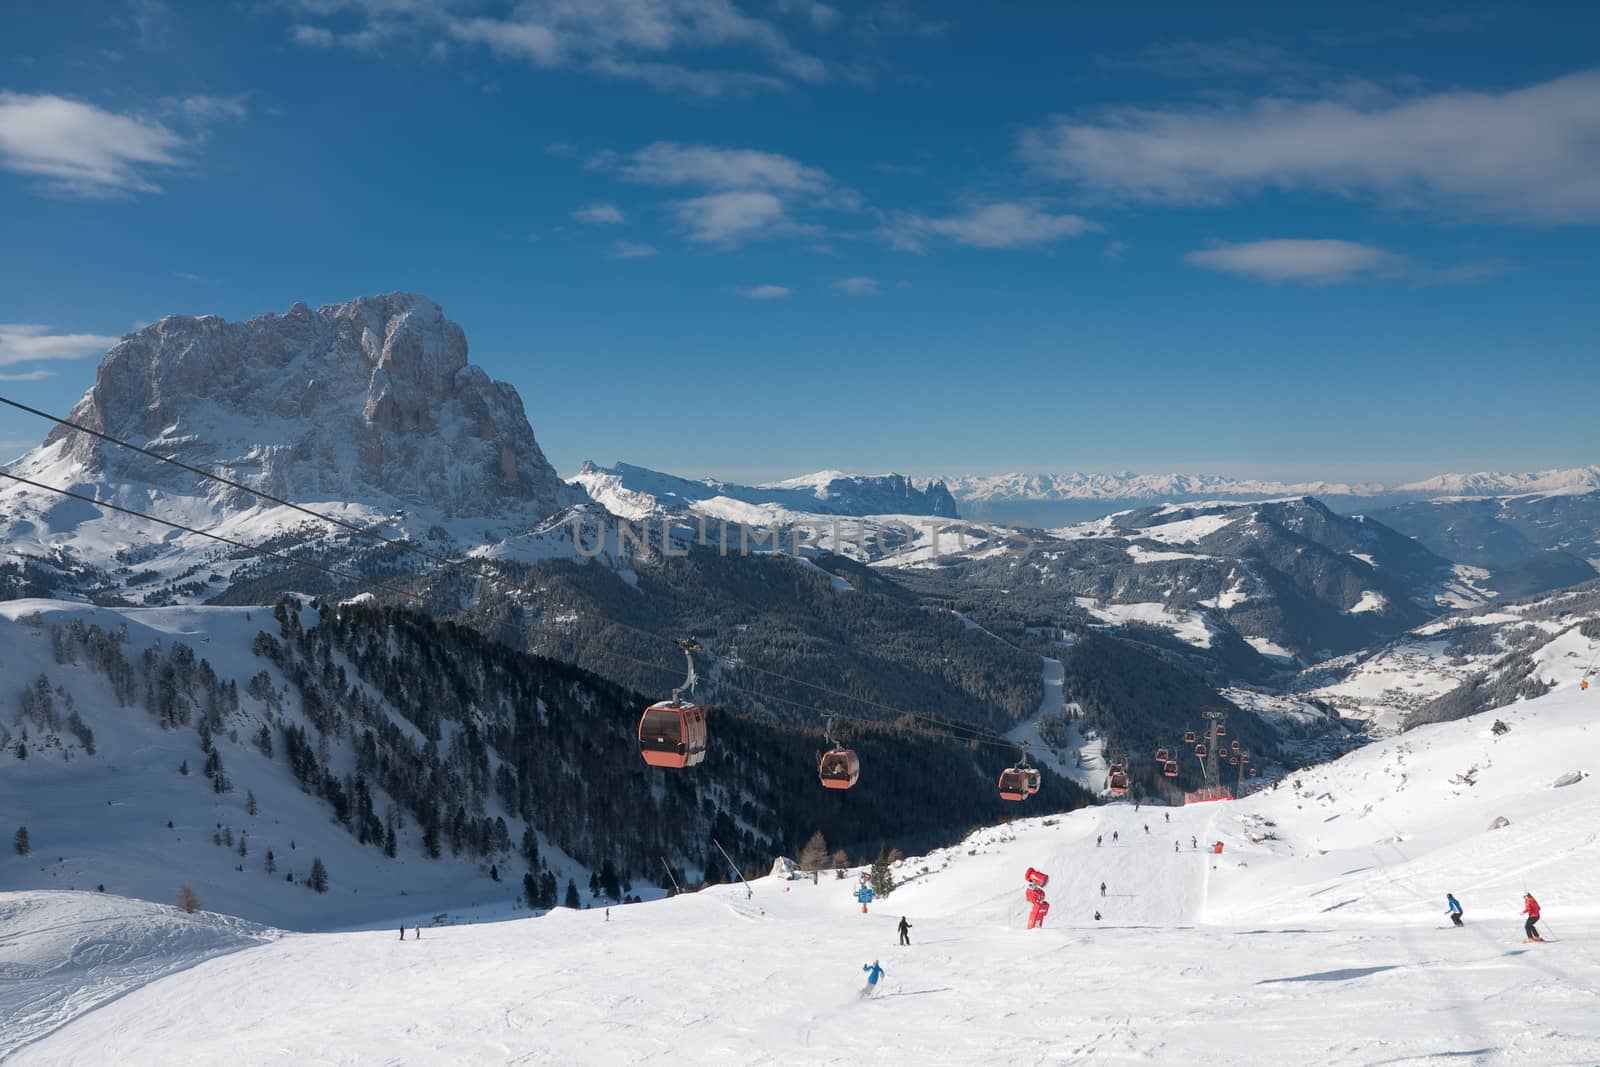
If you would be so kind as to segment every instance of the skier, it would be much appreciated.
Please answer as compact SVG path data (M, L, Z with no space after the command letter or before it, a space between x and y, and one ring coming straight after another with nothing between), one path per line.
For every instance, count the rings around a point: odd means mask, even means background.
M414 936L415 940L420 940L420 926L417 926L414 931Z
M1174 849L1175 853L1180 852L1180 845L1179 841L1175 838L1174 845Z
M1197 849L1197 838L1195 835L1191 835L1191 849Z
M605 908L604 921L609 923L609 907Z
M1113 831L1113 841L1114 843L1118 842L1119 838L1119 831Z
M1094 921L1101 921L1101 914L1098 910L1094 914Z
M1164 818L1167 823L1170 823L1170 813L1164 813Z
M885 971L876 959L871 964L862 966L863 971L868 973L867 983L860 993L862 997L870 996L874 991L879 980Z
M1106 894L1106 885L1103 881L1099 886L1100 894L1103 898Z
M1097 835L1096 843L1098 848L1102 845L1103 835Z
M1463 927L1462 913L1462 908L1458 900L1454 897L1452 893L1447 893L1448 914L1454 926L1459 927Z
M1536 925L1540 918L1540 907L1535 898L1529 893L1524 894L1525 905L1523 914L1527 916L1525 924L1525 942L1544 942L1538 931Z
M405 929L403 925L399 928L400 940L405 941Z
M909 946L909 930L912 926L908 922L906 917L903 915L898 925L899 936L901 945Z
M1144 830L1148 836L1150 832L1148 824L1144 824Z

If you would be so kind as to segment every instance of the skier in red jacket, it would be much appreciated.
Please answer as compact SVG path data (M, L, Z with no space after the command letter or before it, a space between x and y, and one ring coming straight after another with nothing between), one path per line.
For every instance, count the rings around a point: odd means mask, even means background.
M1525 893L1524 897L1525 905L1523 914L1527 916L1525 926L1526 942L1540 942L1544 940L1537 931L1536 924L1540 917L1540 907L1536 899L1529 893Z

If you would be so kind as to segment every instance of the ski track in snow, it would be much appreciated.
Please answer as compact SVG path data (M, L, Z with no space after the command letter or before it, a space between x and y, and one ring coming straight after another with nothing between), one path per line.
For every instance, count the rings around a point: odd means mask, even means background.
M1593 777L1559 790L1550 783L1563 769L1591 769L1600 757L1600 700L1569 685L1546 697L1377 743L1237 802L1169 809L1120 803L978 830L962 843L898 865L899 887L864 916L851 896L855 876L735 886L611 910L558 911L537 919L425 929L422 941L399 942L392 930L294 935L98 894L0 893L0 976L12 977L21 952L36 973L30 983L0 982L0 1032L31 1035L7 1046L14 1064L320 1063L707 1064L1022 1064L1164 1062L1211 1064L1600 1063L1600 908L1591 902L1593 873L1600 868L1600 788ZM95 971L93 996L45 980L85 942L103 946L126 965ZM1050 873L1051 913L1043 930L1027 931L1021 872L1030 864ZM1524 883L1542 899L1551 945L1523 945L1518 911ZM878 991L862 998L863 964L878 957L887 970ZM1443 918L1446 890L1463 899L1467 927L1454 931ZM894 927L902 913L913 922L912 947L898 947ZM1488 731L1495 717L1512 726L1504 737Z

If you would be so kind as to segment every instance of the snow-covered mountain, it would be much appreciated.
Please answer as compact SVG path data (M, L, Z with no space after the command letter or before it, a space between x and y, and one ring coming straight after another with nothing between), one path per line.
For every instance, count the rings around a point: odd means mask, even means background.
M1594 694L1571 686L1461 722L1423 728L1293 775L1240 801L1167 808L1114 804L975 830L960 845L899 861L889 869L897 885L863 914L853 895L860 869L792 879L776 875L634 906L424 929L421 943L399 941L392 927L301 936L87 893L0 892L0 972L20 980L0 983L0 1056L12 1050L17 1067L60 1063L545 1062L580 1065L659 1062L963 1064L1126 1061L1240 1065L1462 1062L1493 1066L1600 1063L1600 959L1586 949L1600 933L1593 892L1600 800ZM1043 870L1051 910L1042 928L1028 930L1022 873ZM1523 892L1542 903L1547 944L1522 944ZM863 965L879 959L886 971L876 992L863 999ZM1454 930L1444 916L1448 891L1464 904L1465 928ZM896 946L895 925L908 916L911 945ZM6 880L24 861L7 854L0 862Z
M1332 706L1345 718L1367 721L1376 732L1385 733L1420 724L1456 719L1590 678L1593 692L1600 693L1600 617L1600 579L1570 588L1514 600L1502 600L1446 615L1417 627L1387 643L1307 668L1296 688Z
M1210 497L1359 496L1382 490L1379 486L1320 481L1292 483L1275 480L1243 479L1217 475L1172 473L1158 474L1072 472L1067 474L1011 474L948 476L942 479L959 502L988 503L1000 500L1015 501L1106 500L1126 502Z
M312 309L303 305L238 323L211 317L170 316L120 340L102 359L94 385L71 411L71 421L357 525L376 524L389 536L478 544L490 529L500 538L536 528L564 509L587 501L581 488L563 483L538 446L516 390L469 363L464 332L425 297L398 293ZM23 592L137 596L159 602L214 596L242 564L209 541L169 531L31 486L0 482L0 537L25 569ZM334 531L312 519L64 426L7 469L32 481L223 534L249 544L331 542Z
M693 512L721 516L729 511L729 505L745 504L764 509L767 520L782 523L792 515L864 516L907 515L956 518L956 502L942 482L919 483L898 474L864 476L825 471L777 482L752 486L707 479L688 479L620 462L607 469L587 461L570 481L617 516L632 520Z
M1132 472L1100 473L967 475L945 476L942 480L959 502L1090 500L1139 501L1228 497L1263 497L1309 495L1321 497L1436 496L1503 496L1539 493L1548 494L1592 492L1600 489L1600 465L1525 473L1496 473L1448 474L1397 485L1372 482L1356 483L1316 480L1299 482L1184 473L1137 474Z
M723 878L726 869L713 837L745 868L820 831L853 848L886 840L954 840L966 827L1001 816L993 777L1012 753L867 723L852 724L850 739L872 769L842 806L814 775L821 727L744 719L718 700L706 762L693 773L669 773L644 766L633 734L645 697L565 663L519 653L471 629L361 601L335 606L290 598L273 606L114 608L39 599L0 602L0 809L5 837L27 826L34 854L0 868L0 887L96 889L168 903L187 882L207 906L278 926L314 930L421 917L475 907L500 915L564 900L570 882L596 904L664 891L667 862L682 885ZM325 894L306 884L314 858L330 875ZM682 666L646 647L670 672L651 672L655 687ZM737 669L719 654L705 661L709 677ZM1062 806L1088 799L1064 781L1056 792Z
M93 386L69 414L73 421L291 500L360 500L381 508L420 506L455 516L498 516L519 508L541 518L583 498L558 478L537 444L516 390L468 363L465 333L433 301L412 294L398 293L312 309L297 303L283 316L268 314L234 324L215 317L169 316L126 337L104 355ZM249 507L254 500L228 500L226 489L60 426L14 468L20 473L46 472L81 482L146 483L180 494L217 498L233 507Z
M1481 472L1466 474L1446 474L1393 487L1393 492L1420 494L1431 496L1466 496L1470 497L1584 493L1600 491L1600 464L1583 467L1520 473L1494 472Z

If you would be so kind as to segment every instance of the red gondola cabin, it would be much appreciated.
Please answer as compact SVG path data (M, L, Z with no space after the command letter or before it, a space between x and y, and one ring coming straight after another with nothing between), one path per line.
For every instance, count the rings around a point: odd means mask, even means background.
M1028 788L1029 776L1035 772L1028 768L1012 767L1001 772L998 781L998 789L1001 799L1009 801L1023 801L1030 793Z
M637 731L641 756L649 766L677 769L698 765L704 760L707 744L705 710L692 703L675 701L662 701L649 706L642 715Z
M859 779L860 765L858 755L853 749L835 748L824 753L819 760L818 775L821 783L825 788L843 790L853 787Z

